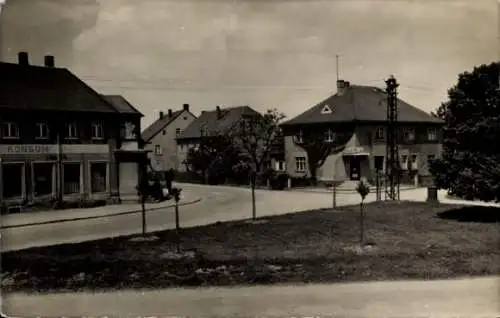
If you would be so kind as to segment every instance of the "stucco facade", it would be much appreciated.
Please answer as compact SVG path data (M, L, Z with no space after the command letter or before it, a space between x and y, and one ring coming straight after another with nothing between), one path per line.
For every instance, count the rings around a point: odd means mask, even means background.
M178 149L176 139L177 136L182 133L187 126L196 118L192 113L184 109L177 117L170 122L154 136L151 139L146 147L146 149L151 151L150 156L152 168L157 171L163 171L171 169L178 170L181 165L182 159L179 159Z
M316 172L317 181L336 181L357 180L364 177L371 181L375 179L377 170L385 171L386 145L385 133L383 138L376 138L376 130L385 126L367 124L356 126L354 133L347 143L342 151L328 156ZM442 148L442 134L439 127L420 124L412 126L402 126L401 131L408 127L414 131L414 138L407 139L401 138L399 145L399 153L401 164L408 174L413 176L416 174L419 178L429 176L428 166L429 156L436 158L440 156ZM285 157L287 172L291 178L311 178L307 159L307 153L298 143L294 142L294 136L289 134L285 138ZM427 127L436 132L435 138L429 139ZM305 162L303 165L300 161Z

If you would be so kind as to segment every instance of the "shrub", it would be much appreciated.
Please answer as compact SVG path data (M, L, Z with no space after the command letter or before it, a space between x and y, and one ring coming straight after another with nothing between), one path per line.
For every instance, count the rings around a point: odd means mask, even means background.
M288 179L288 175L285 173L276 173L272 175L270 179L270 183L271 189L276 190L283 190L286 188Z

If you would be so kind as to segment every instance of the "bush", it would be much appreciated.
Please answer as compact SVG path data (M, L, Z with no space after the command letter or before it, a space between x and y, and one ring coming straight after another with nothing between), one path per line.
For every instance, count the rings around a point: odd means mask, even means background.
M306 187L311 185L311 181L310 178L306 177L296 177L292 178L292 187Z
M276 173L272 175L270 179L270 183L271 189L276 190L283 190L286 188L288 179L288 175L285 173Z

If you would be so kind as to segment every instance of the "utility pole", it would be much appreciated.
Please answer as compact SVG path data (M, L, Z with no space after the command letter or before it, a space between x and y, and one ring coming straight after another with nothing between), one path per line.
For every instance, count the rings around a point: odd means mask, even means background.
M392 76L386 81L387 105L387 118L388 124L386 146L386 180L385 199L399 200L400 167L398 145L398 118L397 95L397 88L399 85L394 77Z

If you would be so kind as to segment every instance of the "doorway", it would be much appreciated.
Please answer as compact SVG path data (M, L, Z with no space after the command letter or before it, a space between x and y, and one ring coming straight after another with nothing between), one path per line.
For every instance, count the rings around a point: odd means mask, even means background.
M359 181L361 176L360 173L361 168L360 161L360 157L356 156L351 156L350 159L350 179L353 180Z

